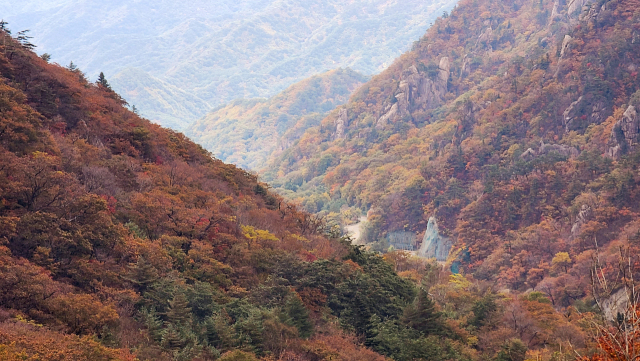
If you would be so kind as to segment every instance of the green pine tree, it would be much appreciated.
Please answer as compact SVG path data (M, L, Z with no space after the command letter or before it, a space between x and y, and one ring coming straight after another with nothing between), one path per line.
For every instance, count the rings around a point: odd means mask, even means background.
M182 348L186 345L186 341L182 336L179 330L173 324L169 324L162 334L161 345L165 350L178 350Z
M161 341L163 334L163 322L157 314L154 308L143 308L140 312L141 316L141 320L146 327L148 331L150 336L157 342Z
M496 360L499 361L525 361L526 355L528 349L526 345L519 339L511 339L502 346L502 350L498 354Z
M309 312L298 295L297 293L290 296L285 306L287 314L290 320L291 325L295 326L298 330L300 338L306 338L310 337L313 329L313 325L309 317Z
M140 293L142 293L148 289L152 284L158 280L158 275L157 270L142 256L138 258L138 259L135 265L131 265L129 268L129 272L125 279L126 279L134 284Z
M188 305L188 301L184 293L180 292L177 292L169 303L169 308L166 313L166 317L169 322L175 325L186 325L190 322L191 318L191 309Z
M206 339L210 345L223 352L228 350L235 346L236 335L235 330L231 324L231 320L226 311L223 310L206 319L205 324Z
M103 72L100 72L98 79L96 83L105 88L111 90L111 87L106 78Z
M413 304L409 305L405 310L402 320L405 325L416 330L421 332L425 335L436 334L442 334L444 331L444 326L442 320L442 314L437 310L435 302L430 298L425 288L421 288Z

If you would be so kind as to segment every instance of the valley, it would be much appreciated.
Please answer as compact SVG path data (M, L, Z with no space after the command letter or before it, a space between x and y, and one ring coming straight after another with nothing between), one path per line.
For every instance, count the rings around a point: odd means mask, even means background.
M160 1L151 6L144 0L108 4L116 9L99 15L117 25L142 8L152 14L174 12L158 29L171 29L170 45L150 40L145 51L166 51L180 65L157 65L159 74L133 68L94 82L84 69L56 64L56 58L38 55L29 34L0 27L0 334L0 360L345 361L634 361L640 353L640 308L636 292L640 266L640 0L504 0L461 0L458 4L376 1L358 7L358 2L301 4L295 1L196 2L188 6ZM77 20L107 4L60 0L49 2L5 3L3 10L22 14L53 34L66 27L47 23L83 24L97 37L108 24ZM372 12L386 19L404 19L386 32L408 29L406 15L419 22L440 16L411 40L414 44L395 59L353 40L389 44L390 39L359 30L376 28ZM191 67L231 48L226 70L240 77L250 68L271 74L249 88L249 78L222 81L217 66ZM147 92L147 110L169 115L170 130L137 114L118 81ZM378 63L367 72L345 63L327 68L325 60L338 53L357 64L365 58ZM92 55L83 41L59 48L64 55ZM213 13L218 17L183 24L178 19ZM209 112L190 125L178 120L196 117L204 107ZM241 90L240 99L210 89ZM170 50L200 48L202 57ZM342 40L348 39L352 53L345 55ZM124 32L117 44L132 44ZM221 82L203 86L209 75ZM174 49L174 40L193 42ZM197 34L218 34L218 42ZM311 38L317 47L298 46ZM289 75L273 70L298 69ZM110 62L92 57L102 67ZM301 38L287 44L293 33Z

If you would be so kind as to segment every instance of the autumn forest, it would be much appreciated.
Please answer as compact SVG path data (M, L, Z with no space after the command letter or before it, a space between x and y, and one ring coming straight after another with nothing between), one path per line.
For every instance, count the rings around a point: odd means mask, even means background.
M103 73L95 82L75 65L62 66L40 54L27 31L13 32L9 23L0 22L0 360L116 360L327 361L331 360L460 361L636 361L640 354L640 130L640 0L461 0L451 12L445 12L412 47L385 70L370 78L345 68L310 78L269 99L237 100L193 123L186 133L205 144L199 145L181 133L150 122L113 89ZM210 147L238 165L221 162Z

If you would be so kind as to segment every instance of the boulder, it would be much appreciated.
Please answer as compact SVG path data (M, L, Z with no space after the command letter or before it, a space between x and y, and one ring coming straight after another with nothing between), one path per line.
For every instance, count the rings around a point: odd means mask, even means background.
M568 35L568 34L564 36L562 44L561 49L560 57L563 58L570 45L570 44L573 39L570 35Z

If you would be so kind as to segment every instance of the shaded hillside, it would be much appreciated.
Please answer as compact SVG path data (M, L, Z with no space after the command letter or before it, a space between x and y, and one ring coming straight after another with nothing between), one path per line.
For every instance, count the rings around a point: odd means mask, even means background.
M345 104L351 93L366 81L365 77L351 70L338 69L306 79L291 86L281 93L269 99L238 100L215 110L193 124L186 130L185 134L211 152L219 159L249 169L257 170L264 166L266 159L274 152L278 153L285 149L308 128L319 125L320 120L339 105Z
M272 97L294 83L316 74L340 67L349 67L363 74L373 74L382 70L421 36L435 18L454 6L455 0L404 1L400 2L390 0L352 1L323 0L319 1L252 0L232 1L228 0L179 2L165 0L118 1L61 0L57 1L23 0L17 6L15 1L0 1L0 13L16 30L31 29L40 52L50 52L53 61L66 66L71 60L93 79L102 71L111 79L115 90L146 117L163 125L179 130L203 116L214 107L239 98ZM183 93L189 94L194 98L175 107L175 99L183 99ZM145 86L151 82L160 87L152 92ZM137 68L135 73L127 68Z
M640 8L637 0L552 2L527 2L517 1L463 1L448 17L438 20L411 52L404 54L390 68L360 88L347 104L322 121L321 126L308 130L296 144L275 160L264 178L311 212L341 212L349 217L368 211L367 241L382 243L392 231L424 232L430 215L436 217L441 232L455 240L452 258L481 278L497 279L512 289L534 288L544 279L557 282L548 269L555 254L562 252L584 260L597 243L602 246L621 237L620 230L635 223L640 204L637 173L640 85Z

